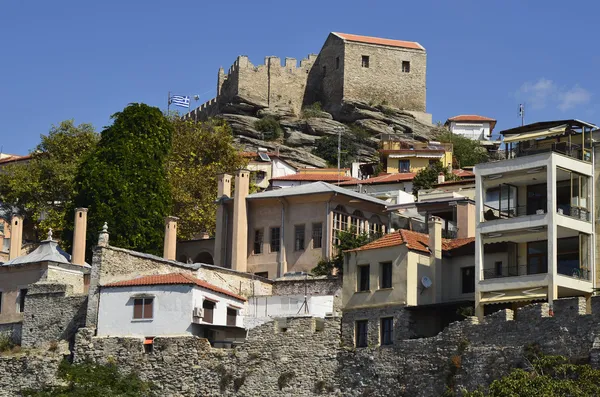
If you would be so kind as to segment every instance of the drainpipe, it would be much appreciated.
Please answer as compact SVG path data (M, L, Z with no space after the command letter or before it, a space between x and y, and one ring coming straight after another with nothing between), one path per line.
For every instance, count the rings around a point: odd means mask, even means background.
M277 198L281 205L281 215L280 238L280 247L278 259L278 277L282 277L287 271L287 265L285 255L286 257L285 248L285 206L284 202L281 198Z
M325 227L325 259L329 260L331 257L332 228L329 223L330 217L330 203L337 194L332 195L326 203L326 218Z

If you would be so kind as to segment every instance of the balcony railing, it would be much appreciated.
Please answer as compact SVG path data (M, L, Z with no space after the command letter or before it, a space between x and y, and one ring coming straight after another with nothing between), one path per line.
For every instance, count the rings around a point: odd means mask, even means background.
M574 158L585 161L591 161L591 155L589 150L585 150L580 144L570 144L567 142L559 142L548 145L539 145L539 143L532 145L523 143L519 144L516 144L511 153L511 157L521 157L539 154L541 153L554 152L559 153Z
M580 268L567 265L561 265L559 262L558 266L557 273L563 275L574 278L587 281L591 281L591 270L584 268Z
M543 205L534 212L528 209L527 205L521 206L514 206L506 208L499 209L488 205L484 205L483 217L484 221L490 221L498 219L506 219L530 215L538 214L542 214L546 213L546 205Z
M557 213L563 215L568 216L572 218L587 222L591 222L591 215L588 209L576 206L563 205L559 205L557 209Z
M512 266L504 267L501 269L483 269L484 279L493 279L498 278L513 277L536 274L540 274L547 273L547 269L536 269L530 268L526 265L514 265Z

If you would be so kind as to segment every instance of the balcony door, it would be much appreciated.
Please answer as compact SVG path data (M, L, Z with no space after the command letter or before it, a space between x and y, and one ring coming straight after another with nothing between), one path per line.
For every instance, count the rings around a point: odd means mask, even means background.
M527 186L527 215L532 215L536 214L538 210L543 210L545 214L547 210L547 184L538 184L536 185L531 185Z
M534 274L547 273L548 269L548 260L547 241L541 241L529 242L527 246L527 274Z

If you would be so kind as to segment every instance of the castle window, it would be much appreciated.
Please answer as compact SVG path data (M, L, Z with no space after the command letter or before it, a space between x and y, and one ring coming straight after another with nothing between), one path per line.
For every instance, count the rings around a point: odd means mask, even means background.
M339 69L340 65L340 60L339 56L337 57L336 58L336 70Z
M323 66L322 71L323 69L323 75L326 75L326 66Z
M359 320L361 321L356 321L355 326L355 343L356 347L367 347L368 343L368 320Z
M369 56L363 55L362 58L362 67L367 68L369 68Z
M409 73L410 71L410 62L408 61L402 61L402 72Z

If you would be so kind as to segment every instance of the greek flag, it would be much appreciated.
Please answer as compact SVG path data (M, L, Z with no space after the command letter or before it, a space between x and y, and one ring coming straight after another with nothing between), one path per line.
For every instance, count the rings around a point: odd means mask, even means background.
M188 96L174 95L170 97L170 104L174 104L174 105L182 107L189 108L190 102L190 97Z

